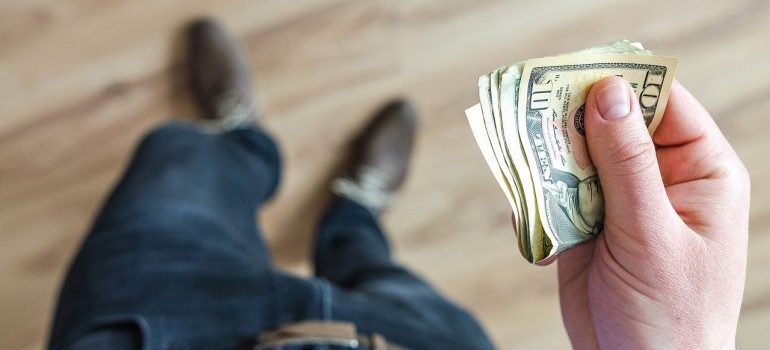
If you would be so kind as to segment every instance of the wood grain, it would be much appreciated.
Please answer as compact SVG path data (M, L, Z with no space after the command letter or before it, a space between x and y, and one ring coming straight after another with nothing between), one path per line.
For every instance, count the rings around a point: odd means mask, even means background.
M325 1L79 0L0 0L0 243L0 349L31 349L43 347L57 290L70 259L100 203L121 172L138 138L153 126L176 116L194 117L181 68L181 33L186 23L202 14L220 19L246 46L260 93L267 106L266 125L281 142L286 161L285 178L278 196L260 216L279 265L298 273L309 271L306 258L314 224L326 198L326 185L343 155L346 143L378 105L395 96L406 96L415 101L423 117L412 175L396 206L384 217L400 260L476 313L502 349L549 349L569 347L559 314L554 267L530 267L518 255L506 203L485 166L466 125L462 110L475 102L475 79L479 74L513 61L568 51L622 38L637 40L658 52L679 57L678 77L713 114L747 166L753 179L748 277L737 343L744 349L762 349L768 342L767 326L770 322L770 163L766 160L769 148L770 82L770 4L766 1L567 1L551 2L447 0L369 2L350 0Z

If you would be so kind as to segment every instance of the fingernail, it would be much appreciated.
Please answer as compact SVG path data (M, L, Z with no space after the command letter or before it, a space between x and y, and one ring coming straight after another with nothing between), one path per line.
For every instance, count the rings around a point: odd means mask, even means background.
M630 102L627 84L623 83L617 83L603 88L597 95L597 107L599 112L603 119L608 120L616 120L627 116L630 112Z

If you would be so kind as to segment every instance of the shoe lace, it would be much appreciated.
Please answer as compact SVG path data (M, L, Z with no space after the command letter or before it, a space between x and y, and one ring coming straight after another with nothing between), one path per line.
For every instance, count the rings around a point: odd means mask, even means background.
M240 94L234 91L227 91L217 97L214 104L215 108L216 118L213 127L226 131L243 127L253 121L255 117L256 106L254 100L249 98L245 98Z
M391 181L390 176L385 172L376 168L367 166L363 166L358 173L358 181L347 177L337 179L333 182L332 187L333 193L352 200L361 204L371 210L376 212L385 207L393 200L393 193L388 189L388 185Z

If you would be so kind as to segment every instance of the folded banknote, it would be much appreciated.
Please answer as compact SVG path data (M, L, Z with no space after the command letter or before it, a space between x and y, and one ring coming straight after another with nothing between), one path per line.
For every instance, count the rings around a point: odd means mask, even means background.
M629 82L636 96L650 133L654 132L662 118L677 62L675 58L657 56L638 43L624 40L568 54L534 59L502 67L480 77L478 82L480 103L467 109L466 113L472 132L486 162L513 209L519 248L523 256L530 262L542 264L552 259L559 253L596 236L602 230L604 218L604 203L600 182L587 150L583 120L585 109L585 101L592 84L607 76L620 76Z

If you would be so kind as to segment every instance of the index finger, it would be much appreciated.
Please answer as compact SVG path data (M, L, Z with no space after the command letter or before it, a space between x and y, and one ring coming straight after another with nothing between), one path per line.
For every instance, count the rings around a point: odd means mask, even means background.
M659 126L653 136L653 140L658 147L657 156L664 184L668 186L690 181L697 179L701 179L724 173L716 171L722 167L734 167L736 157L729 144L708 112L679 82L673 81L666 110Z
M674 80L671 86L667 105L663 117L659 126L653 136L653 140L656 145L665 147L672 146L680 146L697 141L709 135L722 135L709 113L677 80Z

